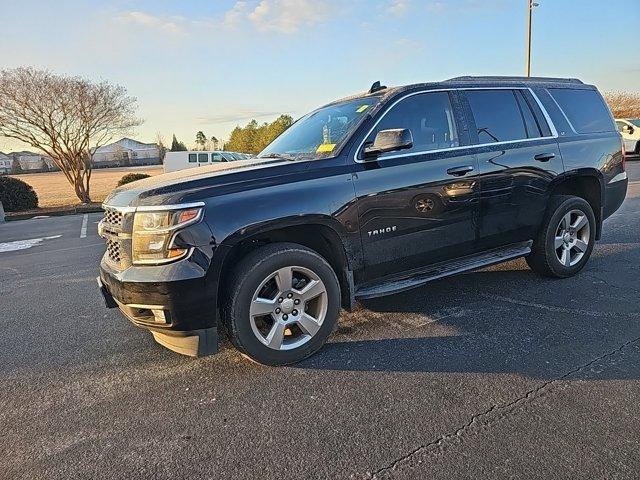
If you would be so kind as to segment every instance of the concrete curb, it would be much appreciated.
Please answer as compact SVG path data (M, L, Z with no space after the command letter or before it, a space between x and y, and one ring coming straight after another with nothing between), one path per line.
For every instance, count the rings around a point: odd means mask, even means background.
M51 209L53 210L44 209L39 211L17 212L6 213L5 221L15 221L29 219L38 216L60 216L102 212L103 210L100 205L90 205L84 206L80 205L80 206L69 208Z

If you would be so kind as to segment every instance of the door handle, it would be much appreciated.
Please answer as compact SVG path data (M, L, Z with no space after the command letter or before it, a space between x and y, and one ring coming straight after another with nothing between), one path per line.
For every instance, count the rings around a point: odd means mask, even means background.
M542 153L534 156L534 160L542 162L546 162L556 157L554 153Z
M450 168L447 170L447 174L455 176L463 176L470 172L474 170L474 167L470 165L466 165L468 166L462 166Z

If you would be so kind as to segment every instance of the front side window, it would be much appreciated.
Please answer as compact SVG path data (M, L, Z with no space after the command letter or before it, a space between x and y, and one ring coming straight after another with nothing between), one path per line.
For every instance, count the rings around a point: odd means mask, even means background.
M270 144L259 154L257 158L281 157L295 160L324 158L333 156L350 137L367 115L379 103L379 99L376 95L325 106L311 113L296 122Z
M519 104L514 91L505 89L497 90L467 90L466 94L475 120L479 144L487 144L499 142L514 141L529 138Z
M409 129L413 137L413 147L399 153L420 153L459 146L459 141L452 107L448 92L430 92L410 96L403 99L387 112L366 139L366 143L373 142L378 132L389 129ZM391 152L380 156L380 158L392 155L397 155L397 152Z
M548 90L571 124L574 130L578 133L593 133L614 131L614 126L609 109L600 95L597 91L589 89L572 89L552 88Z
M217 153L212 153L211 156L211 161L214 162L219 162L224 161L224 160L221 154Z

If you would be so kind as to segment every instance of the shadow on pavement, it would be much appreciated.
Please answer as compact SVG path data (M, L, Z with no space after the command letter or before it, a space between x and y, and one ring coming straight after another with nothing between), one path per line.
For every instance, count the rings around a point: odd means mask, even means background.
M607 274L602 268L616 264L617 269L636 270L640 260L640 250L635 246L615 254L599 253L582 273L572 279L560 280L542 278L527 270L496 270L480 271L443 280L394 296L366 301L358 314L366 318L357 325L339 328L334 340L314 356L299 364L297 368L346 371L405 372L512 373L541 378L555 378L610 352L640 337L640 305L637 301L640 282L636 274L633 285L619 285L607 282ZM640 368L631 369L633 373L612 368L598 373L598 379L640 378ZM403 321L403 316L423 315L426 321L415 328ZM344 332L357 334L360 328L368 329L367 338L344 341ZM527 268L521 260L506 264L506 268ZM456 314L438 318L440 311L448 309ZM369 339L373 337L390 336L395 338Z

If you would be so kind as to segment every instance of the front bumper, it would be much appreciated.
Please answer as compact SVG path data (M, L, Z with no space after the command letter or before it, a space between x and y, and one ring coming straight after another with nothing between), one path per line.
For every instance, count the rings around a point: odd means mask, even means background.
M170 265L131 267L121 272L113 270L105 259L101 263L98 285L108 308L119 308L128 319L137 326L149 330L157 342L176 352L192 356L203 356L218 352L217 310L216 306L215 289L208 284L206 270L189 258Z

